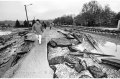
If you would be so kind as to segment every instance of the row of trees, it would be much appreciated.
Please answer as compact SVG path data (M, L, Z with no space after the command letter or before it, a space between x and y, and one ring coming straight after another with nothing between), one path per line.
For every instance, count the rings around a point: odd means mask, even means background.
M15 26L13 27L18 28L22 28L27 27L25 28L30 27L32 27L35 22L34 18L33 20L28 23L26 20L21 24L19 20L16 20ZM42 20L40 21L42 25L44 25L49 26L51 22L50 20L45 20L47 21L44 20ZM28 25L29 23L29 27Z
M103 7L96 1L91 1L89 2L84 4L81 12L76 16L75 15L74 21L76 25L89 26L112 26L112 27L117 25L117 23L120 18L120 12L118 13L116 13L110 9L109 5L107 5L104 7ZM56 24L60 23L61 24L69 24L67 25L73 24L73 20L72 16L65 16L63 17L56 18L53 22ZM68 18L70 17L70 19ZM69 23L70 22L72 23Z
M67 15L69 16L64 16L56 18L53 22L54 23L60 25L58 24L67 25L72 25L73 24L73 20L72 16Z
M107 5L104 7L103 7L96 1L92 1L88 3L86 3L84 4L82 10L82 12L78 15L76 16L75 21L77 25L81 25L92 26L111 26L115 25L115 19L116 13L112 11L108 5Z
M24 27L28 27L28 22L26 20L22 23L24 24L20 24L19 20L16 20L15 27L16 28ZM29 28L30 27L33 25L29 24ZM31 21L34 22L35 22L35 20Z

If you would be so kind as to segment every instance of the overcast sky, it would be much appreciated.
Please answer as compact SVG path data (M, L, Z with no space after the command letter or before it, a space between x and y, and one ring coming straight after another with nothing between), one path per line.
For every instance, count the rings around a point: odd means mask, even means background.
M47 19L53 19L60 16L69 14L73 14L78 15L81 10L84 3L91 1L92 0L3 0L5 1L1 0L0 1L0 20L16 20L16 19L20 20L24 20L26 19L24 6L26 3L26 5L31 3L34 4L27 7L28 11L28 13L29 19L33 19L35 16L36 20L37 18L46 20ZM118 12L120 11L120 0L97 0L103 7L104 5L108 4L113 11Z

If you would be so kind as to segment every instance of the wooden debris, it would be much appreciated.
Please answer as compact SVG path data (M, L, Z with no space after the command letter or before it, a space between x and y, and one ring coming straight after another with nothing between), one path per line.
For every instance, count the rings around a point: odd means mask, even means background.
M112 55L101 54L89 52L81 52L80 50L79 54L69 54L72 55L77 56L81 56L81 54L87 54L90 55L88 54L95 55L99 55L103 57L115 57Z
M102 63L108 64L114 66L118 68L120 68L120 60L119 59L109 58L104 58L106 59L101 59L102 61Z

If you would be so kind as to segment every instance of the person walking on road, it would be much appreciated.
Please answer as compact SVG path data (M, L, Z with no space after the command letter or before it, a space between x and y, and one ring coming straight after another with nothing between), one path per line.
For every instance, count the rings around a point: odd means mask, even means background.
M50 30L51 30L53 26L53 22L52 24L51 22L49 28L50 26Z
M32 32L34 32L35 33L37 38L38 38L39 44L41 44L41 42L43 30L42 24L41 24L39 19L38 18L34 24L33 24L32 28Z
M42 25L46 30L46 26L47 26L45 22L43 20Z

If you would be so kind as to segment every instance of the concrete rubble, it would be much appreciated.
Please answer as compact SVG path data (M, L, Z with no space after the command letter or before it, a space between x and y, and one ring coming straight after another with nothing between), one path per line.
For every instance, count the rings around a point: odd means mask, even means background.
M15 72L19 66L21 59L25 57L29 52L33 46L33 41L29 41L27 38L27 34L29 33L29 30L20 30L18 31L17 31L7 35L4 35L0 36L0 77L11 77Z
M52 32L50 32L51 34L47 36L48 41L39 46L37 45L33 52L31 54L26 60L26 61L24 59L28 54L31 50L34 45L33 46L34 40L35 39L36 39L34 34L28 33L31 31L27 29L25 30L26 29L22 30L17 30L12 33L8 35L4 35L0 36L0 77L5 78L11 78L16 72L19 69L19 70L16 77L20 76L21 77L25 76L27 75L23 73L23 74L18 74L25 70L26 69L28 70L27 72L29 73L29 70L32 71L32 67L34 70L35 71L36 71L40 70L40 74L38 73L37 73L37 77L40 77L41 73L45 76L43 77L47 77L47 74L53 74L53 77L56 78L120 78L120 70L117 62L115 62L115 65L110 62L108 64L108 60L106 59L105 58L103 62L103 57L109 57L107 58L115 57L112 55L108 55L103 53L101 49L99 48L98 43L91 35L85 33L75 29L68 29L70 30L65 29L65 31L63 30L59 30L55 36L51 33L56 32L56 29ZM45 70L48 70L49 72L49 68L47 69L48 65L50 68L50 69L54 71L54 73L50 73ZM28 75L27 76L28 77L34 77L32 76L36 77L36 75L32 74L32 73ZM25 61L21 67L25 67L20 70L19 67L23 61ZM32 60L31 61L29 64L30 66L28 69L28 64L27 64L25 63L30 61L30 59ZM43 52L43 46L46 48L47 46L47 49L44 50L44 53ZM59 38L56 36L60 34L61 35L60 38ZM46 64L47 62L47 66L44 64L43 63L44 60ZM41 67L42 67L42 69L38 69ZM56 37L57 38L52 38L52 37ZM34 52L37 50L37 53ZM46 55L46 51L47 53L47 58ZM34 65L34 69L33 67L33 63ZM46 34L48 34L47 31ZM30 58L34 57L32 59ZM37 63L35 62L36 60L37 62ZM30 64L31 62L32 62L32 64ZM41 58L41 63L40 61ZM41 72L44 71L46 72ZM49 66L48 64L49 62ZM36 65L36 69L35 67Z
M58 32L64 36L63 38L55 38L51 40L48 44L47 48L48 56L48 61L50 66L54 71L54 78L120 78L120 72L119 68L117 68L111 65L108 65L102 62L102 60L97 58L97 56L105 56L110 57L110 55L106 55L102 52L97 44L98 44L96 40L93 39L90 35L78 32L76 32L72 33L70 29L70 33L60 32L60 31ZM91 53L93 49L97 53Z

